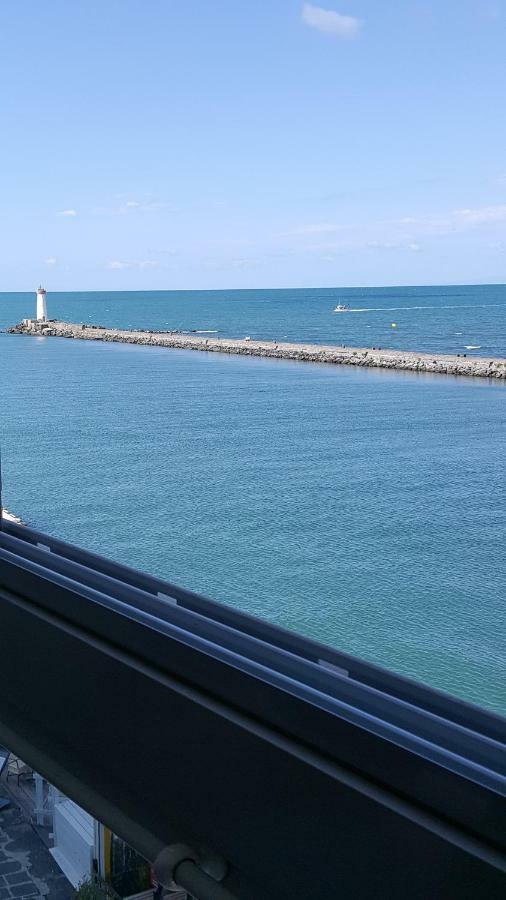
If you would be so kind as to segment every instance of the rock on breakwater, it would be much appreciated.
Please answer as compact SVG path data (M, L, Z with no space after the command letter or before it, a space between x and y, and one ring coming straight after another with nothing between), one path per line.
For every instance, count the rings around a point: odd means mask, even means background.
M341 365L381 368L440 374L506 379L506 359L490 357L468 357L397 350L384 350L323 345L209 337L169 332L112 329L94 325L79 324L60 321L36 322L30 320L7 329L9 334L58 337L85 340L96 340L181 349L265 357Z

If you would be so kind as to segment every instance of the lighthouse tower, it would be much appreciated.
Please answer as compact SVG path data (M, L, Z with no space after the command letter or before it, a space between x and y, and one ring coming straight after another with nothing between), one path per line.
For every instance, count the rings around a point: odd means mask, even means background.
M46 292L46 291L43 287L39 286L36 293L37 302L36 307L36 317L37 321L47 321Z

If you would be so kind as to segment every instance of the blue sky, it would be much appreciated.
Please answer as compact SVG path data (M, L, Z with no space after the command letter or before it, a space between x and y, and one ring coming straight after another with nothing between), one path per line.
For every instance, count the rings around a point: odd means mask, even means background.
M323 0L310 4L287 0L35 0L3 4L0 18L1 122L0 290L30 290L41 280L49 290L225 288L444 283L506 282L506 0Z

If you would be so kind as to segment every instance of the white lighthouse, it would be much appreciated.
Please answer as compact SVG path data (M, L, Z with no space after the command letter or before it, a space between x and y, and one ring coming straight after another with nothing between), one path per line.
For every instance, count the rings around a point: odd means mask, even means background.
M36 317L37 321L47 321L46 291L43 287L39 286L36 293L37 302L36 305Z

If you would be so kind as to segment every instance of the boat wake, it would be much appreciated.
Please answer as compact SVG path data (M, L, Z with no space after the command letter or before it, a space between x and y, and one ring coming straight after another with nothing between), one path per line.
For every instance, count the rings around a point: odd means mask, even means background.
M366 308L349 308L346 312L377 312L419 310L432 310L455 309L466 309L481 308L500 307L505 305L503 304L469 304L467 305L459 304L453 305L434 305L430 306L390 307Z

